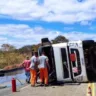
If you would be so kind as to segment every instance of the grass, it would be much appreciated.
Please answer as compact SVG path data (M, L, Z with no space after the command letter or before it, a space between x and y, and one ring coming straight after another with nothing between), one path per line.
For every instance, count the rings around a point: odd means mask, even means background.
M23 61L25 57L24 55L19 53L13 52L1 52L0 55L0 69L7 68L5 67L12 66L14 68L19 66Z

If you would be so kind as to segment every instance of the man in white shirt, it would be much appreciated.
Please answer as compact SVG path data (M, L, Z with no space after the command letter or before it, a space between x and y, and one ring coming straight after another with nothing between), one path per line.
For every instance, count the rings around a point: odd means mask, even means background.
M49 57L45 56L45 53L43 51L41 56L39 56L39 67L38 65L40 72L40 80L42 84L43 82L44 81L45 86L48 85L48 67L50 70L50 67L48 62L48 58ZM44 80L43 80L43 79L44 79Z
M34 54L31 58L31 62L30 69L31 79L30 80L31 86L35 86L37 75L37 71L36 73L37 69L38 61L38 56L37 52L34 52Z

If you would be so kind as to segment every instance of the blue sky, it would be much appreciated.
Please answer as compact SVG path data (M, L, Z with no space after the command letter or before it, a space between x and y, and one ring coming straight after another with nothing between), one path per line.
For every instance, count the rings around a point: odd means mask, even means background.
M27 45L38 44L43 37L48 37L50 40L55 38L56 36L61 35L65 36L67 39L72 40L79 40L92 39L96 41L96 23L96 0L53 0L2 0L4 1L0 2L0 46L3 44L8 43L13 45L17 47L15 48L19 48L25 45Z

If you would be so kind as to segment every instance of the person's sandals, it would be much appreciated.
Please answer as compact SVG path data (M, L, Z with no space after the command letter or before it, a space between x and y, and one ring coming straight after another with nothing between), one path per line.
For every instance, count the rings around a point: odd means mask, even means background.
M40 82L40 86L43 86L45 84L41 83Z
M35 85L31 85L31 87L35 87Z
M45 87L49 86L47 85L49 84L44 84Z

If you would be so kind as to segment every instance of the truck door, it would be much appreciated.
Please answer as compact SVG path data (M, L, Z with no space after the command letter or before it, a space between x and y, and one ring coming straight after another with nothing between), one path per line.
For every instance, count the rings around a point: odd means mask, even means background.
M63 44L59 44L53 45L54 54L56 69L57 81L71 82L70 81L72 82L73 80L72 81L72 76L70 71L69 58L68 54L67 43L61 43Z
M84 56L82 46L82 42L80 41L76 42L69 42L68 44L69 48L70 60L70 65L72 69L72 73L74 81L78 82L82 82L87 80L86 71L85 67Z

